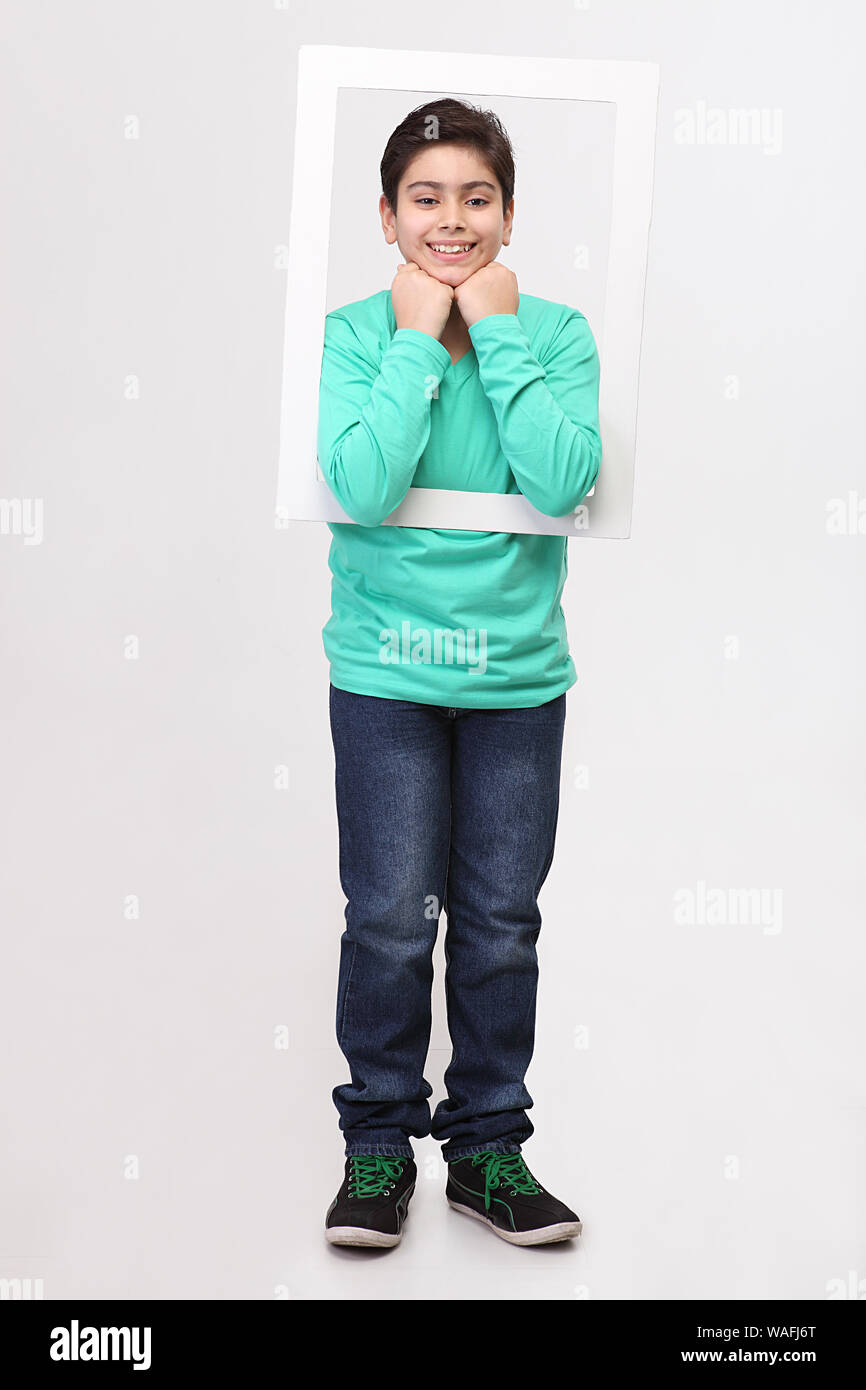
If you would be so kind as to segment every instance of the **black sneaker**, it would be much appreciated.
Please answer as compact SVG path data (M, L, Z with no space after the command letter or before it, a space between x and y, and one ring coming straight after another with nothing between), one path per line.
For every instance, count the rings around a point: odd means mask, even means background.
M344 1180L326 1215L325 1230L327 1242L342 1245L385 1247L394 1246L400 1242L409 1202L414 1191L417 1169L413 1159L406 1156L385 1156L370 1154L346 1156Z
M501 1153L486 1151L448 1162L446 1199L453 1209L483 1221L500 1237L512 1244L528 1246L570 1239L581 1234L582 1222L575 1212L544 1189L531 1174L520 1153Z

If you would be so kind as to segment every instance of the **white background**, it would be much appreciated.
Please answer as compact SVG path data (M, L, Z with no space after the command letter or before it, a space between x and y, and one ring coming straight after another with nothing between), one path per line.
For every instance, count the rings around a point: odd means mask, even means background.
M2 814L4 1141L0 1147L0 1276L42 1278L46 1297L529 1299L824 1298L866 1279L864 1016L864 534L827 532L829 500L864 495L863 18L853 3L473 4L441 19L404 5L161 4L7 5L4 69L3 498L43 498L43 542L1 534L3 783ZM638 425L639 455L631 541L618 545L570 543L565 609L579 682L569 693L557 852L542 896L541 973L528 1165L584 1218L583 1239L540 1252L515 1249L445 1206L442 1158L429 1139L416 1145L421 1175L402 1246L374 1261L325 1246L323 1215L342 1178L343 1146L329 1092L348 1075L333 1032L342 915L322 627L330 612L325 526L273 527L293 94L286 82L299 42L444 47L465 51L658 60L661 83ZM678 142L678 113L701 105L782 112L782 149ZM781 892L781 923L677 923L675 895L701 886ZM440 934L429 1077L437 1103L447 1058ZM139 895L140 917L124 918L128 894Z

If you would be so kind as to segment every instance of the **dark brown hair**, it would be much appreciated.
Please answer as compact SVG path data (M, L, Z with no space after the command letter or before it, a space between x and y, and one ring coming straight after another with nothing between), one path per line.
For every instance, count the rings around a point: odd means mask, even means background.
M494 172L501 188L504 214L514 192L515 173L512 147L507 132L494 112L475 107L455 98L442 98L419 106L412 110L392 133L387 143L380 165L382 191L392 210L396 211L398 185L410 162L433 142L457 144L471 148Z

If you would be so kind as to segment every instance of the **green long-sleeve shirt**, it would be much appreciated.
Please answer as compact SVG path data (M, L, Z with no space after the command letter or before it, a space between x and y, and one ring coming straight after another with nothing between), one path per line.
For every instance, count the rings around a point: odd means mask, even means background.
M322 631L332 684L347 691L451 707L496 708L542 705L571 687L577 679L560 602L567 572L567 537L381 525L412 487L524 494L537 509L553 517L572 512L596 481L601 461L598 409L599 358L586 317L568 306L521 293L517 313L488 315L469 327L472 349L455 363L438 339L417 329L397 329L389 289L327 314L320 383L317 456L328 485L353 523L329 523L332 614Z

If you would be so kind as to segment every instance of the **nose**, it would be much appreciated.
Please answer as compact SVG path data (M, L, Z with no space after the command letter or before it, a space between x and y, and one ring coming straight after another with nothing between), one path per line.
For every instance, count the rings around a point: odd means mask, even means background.
M464 228L465 224L462 218L462 211L459 207L450 211L450 215L443 211L440 227L444 229L447 227Z

